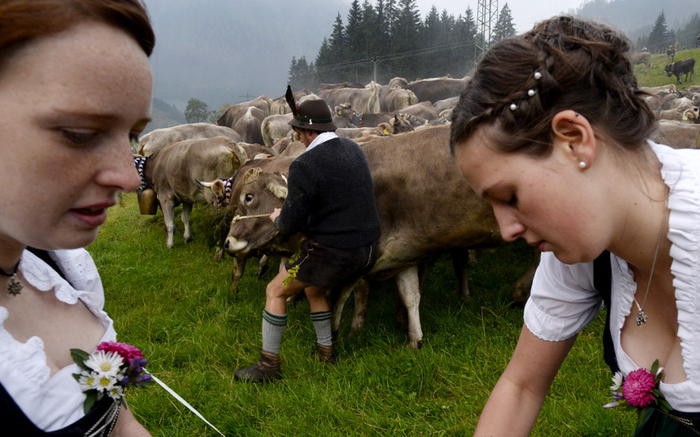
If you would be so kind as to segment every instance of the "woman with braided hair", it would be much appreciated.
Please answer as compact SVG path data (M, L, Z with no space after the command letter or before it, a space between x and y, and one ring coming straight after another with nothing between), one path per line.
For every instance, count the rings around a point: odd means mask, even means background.
M511 360L497 383L481 415L475 435L529 435L557 371L573 345L577 334L597 315L607 288L606 362L627 380L616 401L639 407L642 414L635 436L697 435L700 406L700 266L700 151L675 150L648 140L657 127L654 115L643 101L627 55L632 45L624 35L605 25L561 15L537 24L530 32L494 43L478 66L454 110L450 146L459 167L474 190L491 203L504 240L524 239L543 253L524 314L524 326ZM661 382L633 394L631 380L657 362L664 372L649 373Z

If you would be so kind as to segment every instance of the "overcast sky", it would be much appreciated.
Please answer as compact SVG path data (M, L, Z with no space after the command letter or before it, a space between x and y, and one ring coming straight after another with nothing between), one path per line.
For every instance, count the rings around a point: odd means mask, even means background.
M571 9L579 8L586 0L498 0L498 11L500 11L507 2L513 18L517 33L521 33L527 31L537 22L555 15L562 13L567 13ZM445 10L456 17L464 14L468 7L473 11L475 20L477 11L478 0L416 0L417 5L423 19L433 5L437 7L439 13Z

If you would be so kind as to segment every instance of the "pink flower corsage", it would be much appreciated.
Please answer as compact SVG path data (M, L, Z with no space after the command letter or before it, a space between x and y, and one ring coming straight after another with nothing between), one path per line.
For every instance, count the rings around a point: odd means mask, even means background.
M665 413L671 412L672 408L658 388L663 375L663 368L659 368L659 362L655 359L651 371L641 368L629 373L626 378L619 371L613 376L611 389L614 401L604 405L604 408L610 408L623 407L627 409L637 409L641 416L642 412L649 407L657 408Z
M117 401L122 405L126 406L124 399L124 390L128 387L146 388L153 383L151 375L143 371L147 361L139 349L126 343L104 342L98 345L95 352L91 354L79 349L70 349L71 356L81 369L81 373L74 373L73 377L77 380L87 397L84 403L84 412L88 412L96 402L102 399L106 395Z

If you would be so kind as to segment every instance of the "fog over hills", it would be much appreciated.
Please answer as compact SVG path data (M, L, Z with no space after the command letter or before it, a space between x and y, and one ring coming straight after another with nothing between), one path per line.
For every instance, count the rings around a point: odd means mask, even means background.
M321 2L312 0L145 0L156 34L156 45L151 61L154 72L154 96L176 106L180 111L184 111L187 101L194 97L206 102L213 110L225 103L232 104L265 94L273 98L282 96L286 89L288 69L293 56L305 56L309 62L314 60L324 36L330 35L335 17L339 13L344 17L347 13L347 3L341 0L325 0Z
M281 97L286 89L288 71L293 56L298 59L304 55L309 63L314 61L323 39L331 34L333 24L338 13L346 25L350 0L245 0L145 0L156 32L156 47L151 59L154 72L154 96L176 107L182 113L189 98L197 98L207 103L212 110L220 108L225 103L233 104L265 94L272 98ZM581 15L598 19L602 18L625 31L634 39L642 32L649 32L660 12L664 10L668 29L673 30L683 25L694 12L700 12L700 0L591 0L583 2L577 10ZM476 12L477 0L465 0L464 7ZM499 0L500 7L508 2ZM421 11L421 19L428 11ZM369 0L372 5L377 0Z

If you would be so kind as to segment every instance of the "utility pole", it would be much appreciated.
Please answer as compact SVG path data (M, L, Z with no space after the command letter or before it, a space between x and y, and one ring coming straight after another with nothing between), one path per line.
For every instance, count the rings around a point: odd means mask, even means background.
M486 52L493 38L498 20L498 0L478 0L476 21L477 27L477 32L475 44L474 62L478 63Z
M373 64L373 81L377 83L377 65L379 62L379 57L375 57L377 56L370 58Z

